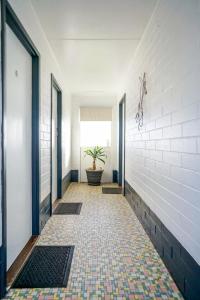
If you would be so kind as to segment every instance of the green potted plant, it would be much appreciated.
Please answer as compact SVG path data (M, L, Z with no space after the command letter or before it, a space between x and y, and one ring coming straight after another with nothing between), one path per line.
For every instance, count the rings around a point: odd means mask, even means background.
M88 148L84 151L85 155L91 156L93 160L92 167L93 168L90 168L86 169L86 171L88 182L89 185L93 185L97 186L101 184L101 180L102 176L104 170L102 168L98 169L96 167L96 161L98 160L104 163L105 165L105 158L107 157L106 155L103 147L96 146L92 148Z

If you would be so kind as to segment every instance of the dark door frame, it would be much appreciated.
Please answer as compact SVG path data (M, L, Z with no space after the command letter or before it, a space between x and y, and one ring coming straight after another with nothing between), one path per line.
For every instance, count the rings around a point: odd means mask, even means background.
M39 126L40 116L39 83L39 66L40 56L38 51L31 39L10 5L7 0L1 0L1 62L2 84L2 115L1 148L2 154L1 159L2 171L1 169L2 179L2 191L1 195L2 199L2 245L0 248L0 297L4 296L6 292L6 283L7 261L7 238L6 197L6 144L5 140L6 126L5 127L6 119L6 25L8 25L25 48L32 58L32 235L34 236L39 235L40 231L39 221L40 215L40 138L40 130Z
M125 144L126 120L126 94L124 94L119 104L119 173L118 180L119 186L125 186ZM124 179L124 182L121 181ZM124 158L123 156L124 153ZM123 164L124 161L124 166ZM124 190L123 193L124 195Z
M50 190L51 196L50 209L51 215L53 210L52 205L52 123L53 103L53 88L55 88L57 92L57 199L63 198L62 197L62 91L55 78L53 74L51 74L51 136L50 141L51 139L50 162Z

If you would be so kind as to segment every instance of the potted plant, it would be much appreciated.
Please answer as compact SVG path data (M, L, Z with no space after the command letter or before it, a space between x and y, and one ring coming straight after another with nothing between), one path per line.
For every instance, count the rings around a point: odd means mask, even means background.
M104 163L105 165L105 158L107 157L103 148L103 147L96 146L92 148L88 148L84 151L85 155L91 156L93 160L92 168L90 168L86 169L86 171L88 182L89 185L93 185L97 186L101 184L101 180L102 176L104 170L102 168L98 169L96 167L96 161L98 160Z

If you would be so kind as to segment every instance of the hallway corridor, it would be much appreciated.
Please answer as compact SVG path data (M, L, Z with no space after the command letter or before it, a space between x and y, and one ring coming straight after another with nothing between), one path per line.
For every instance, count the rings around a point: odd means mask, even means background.
M176 286L134 213L125 198L120 195L107 195L101 193L102 187L93 187L83 184L71 183L62 200L64 202L81 202L83 203L80 215L54 215L48 222L43 230L38 242L39 245L75 245L75 249L67 289L49 289L17 290L11 289L7 295L7 299L13 299L17 300L26 299L36 299L41 300L46 299L106 299L104 300L115 299L119 300L126 299L162 299L173 300L182 298Z

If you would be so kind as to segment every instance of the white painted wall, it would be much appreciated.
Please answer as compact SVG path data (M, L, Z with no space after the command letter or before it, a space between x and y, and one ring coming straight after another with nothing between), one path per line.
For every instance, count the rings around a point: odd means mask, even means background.
M81 170L80 168L81 164L80 157L81 157L80 152L80 106L87 107L112 107L112 116L113 120L112 125L111 150L111 155L110 162L112 170L116 169L117 161L116 162L117 156L116 152L117 150L117 138L116 140L117 132L117 114L116 116L117 110L117 97L114 95L73 95L72 98L72 126L72 146L71 150L72 156L72 169L79 170L79 178ZM107 181L111 181L112 177L110 174L110 179ZM109 178L106 175L105 178Z
M125 88L127 94L126 121L126 179L188 251L199 264L200 262L200 129L200 95L199 91L200 75L200 1L194 0L189 1L183 0L168 1L160 0L147 28L134 57L133 63L130 68ZM139 82L138 78L143 72L147 72L147 85L148 93L144 103L144 128L139 133L135 121L135 116L137 109L139 90Z
M63 160L63 178L71 168L71 145L70 147L71 139L70 116L70 97L67 84L62 73L44 32L40 24L37 16L31 4L30 0L9 0L10 3L40 53L40 97L41 105L40 103L41 111L41 162L41 201L49 194L50 190L50 111L51 81L50 74L53 73L63 92L62 96L63 104L62 112L63 112L62 128L63 140L62 154Z
M32 235L32 157L31 153L32 125L31 111L32 105L32 59L30 55L7 25L6 30L6 46L7 44L6 54L6 129L5 141L7 146L6 149L6 183L7 215L7 267L8 269L21 251Z

